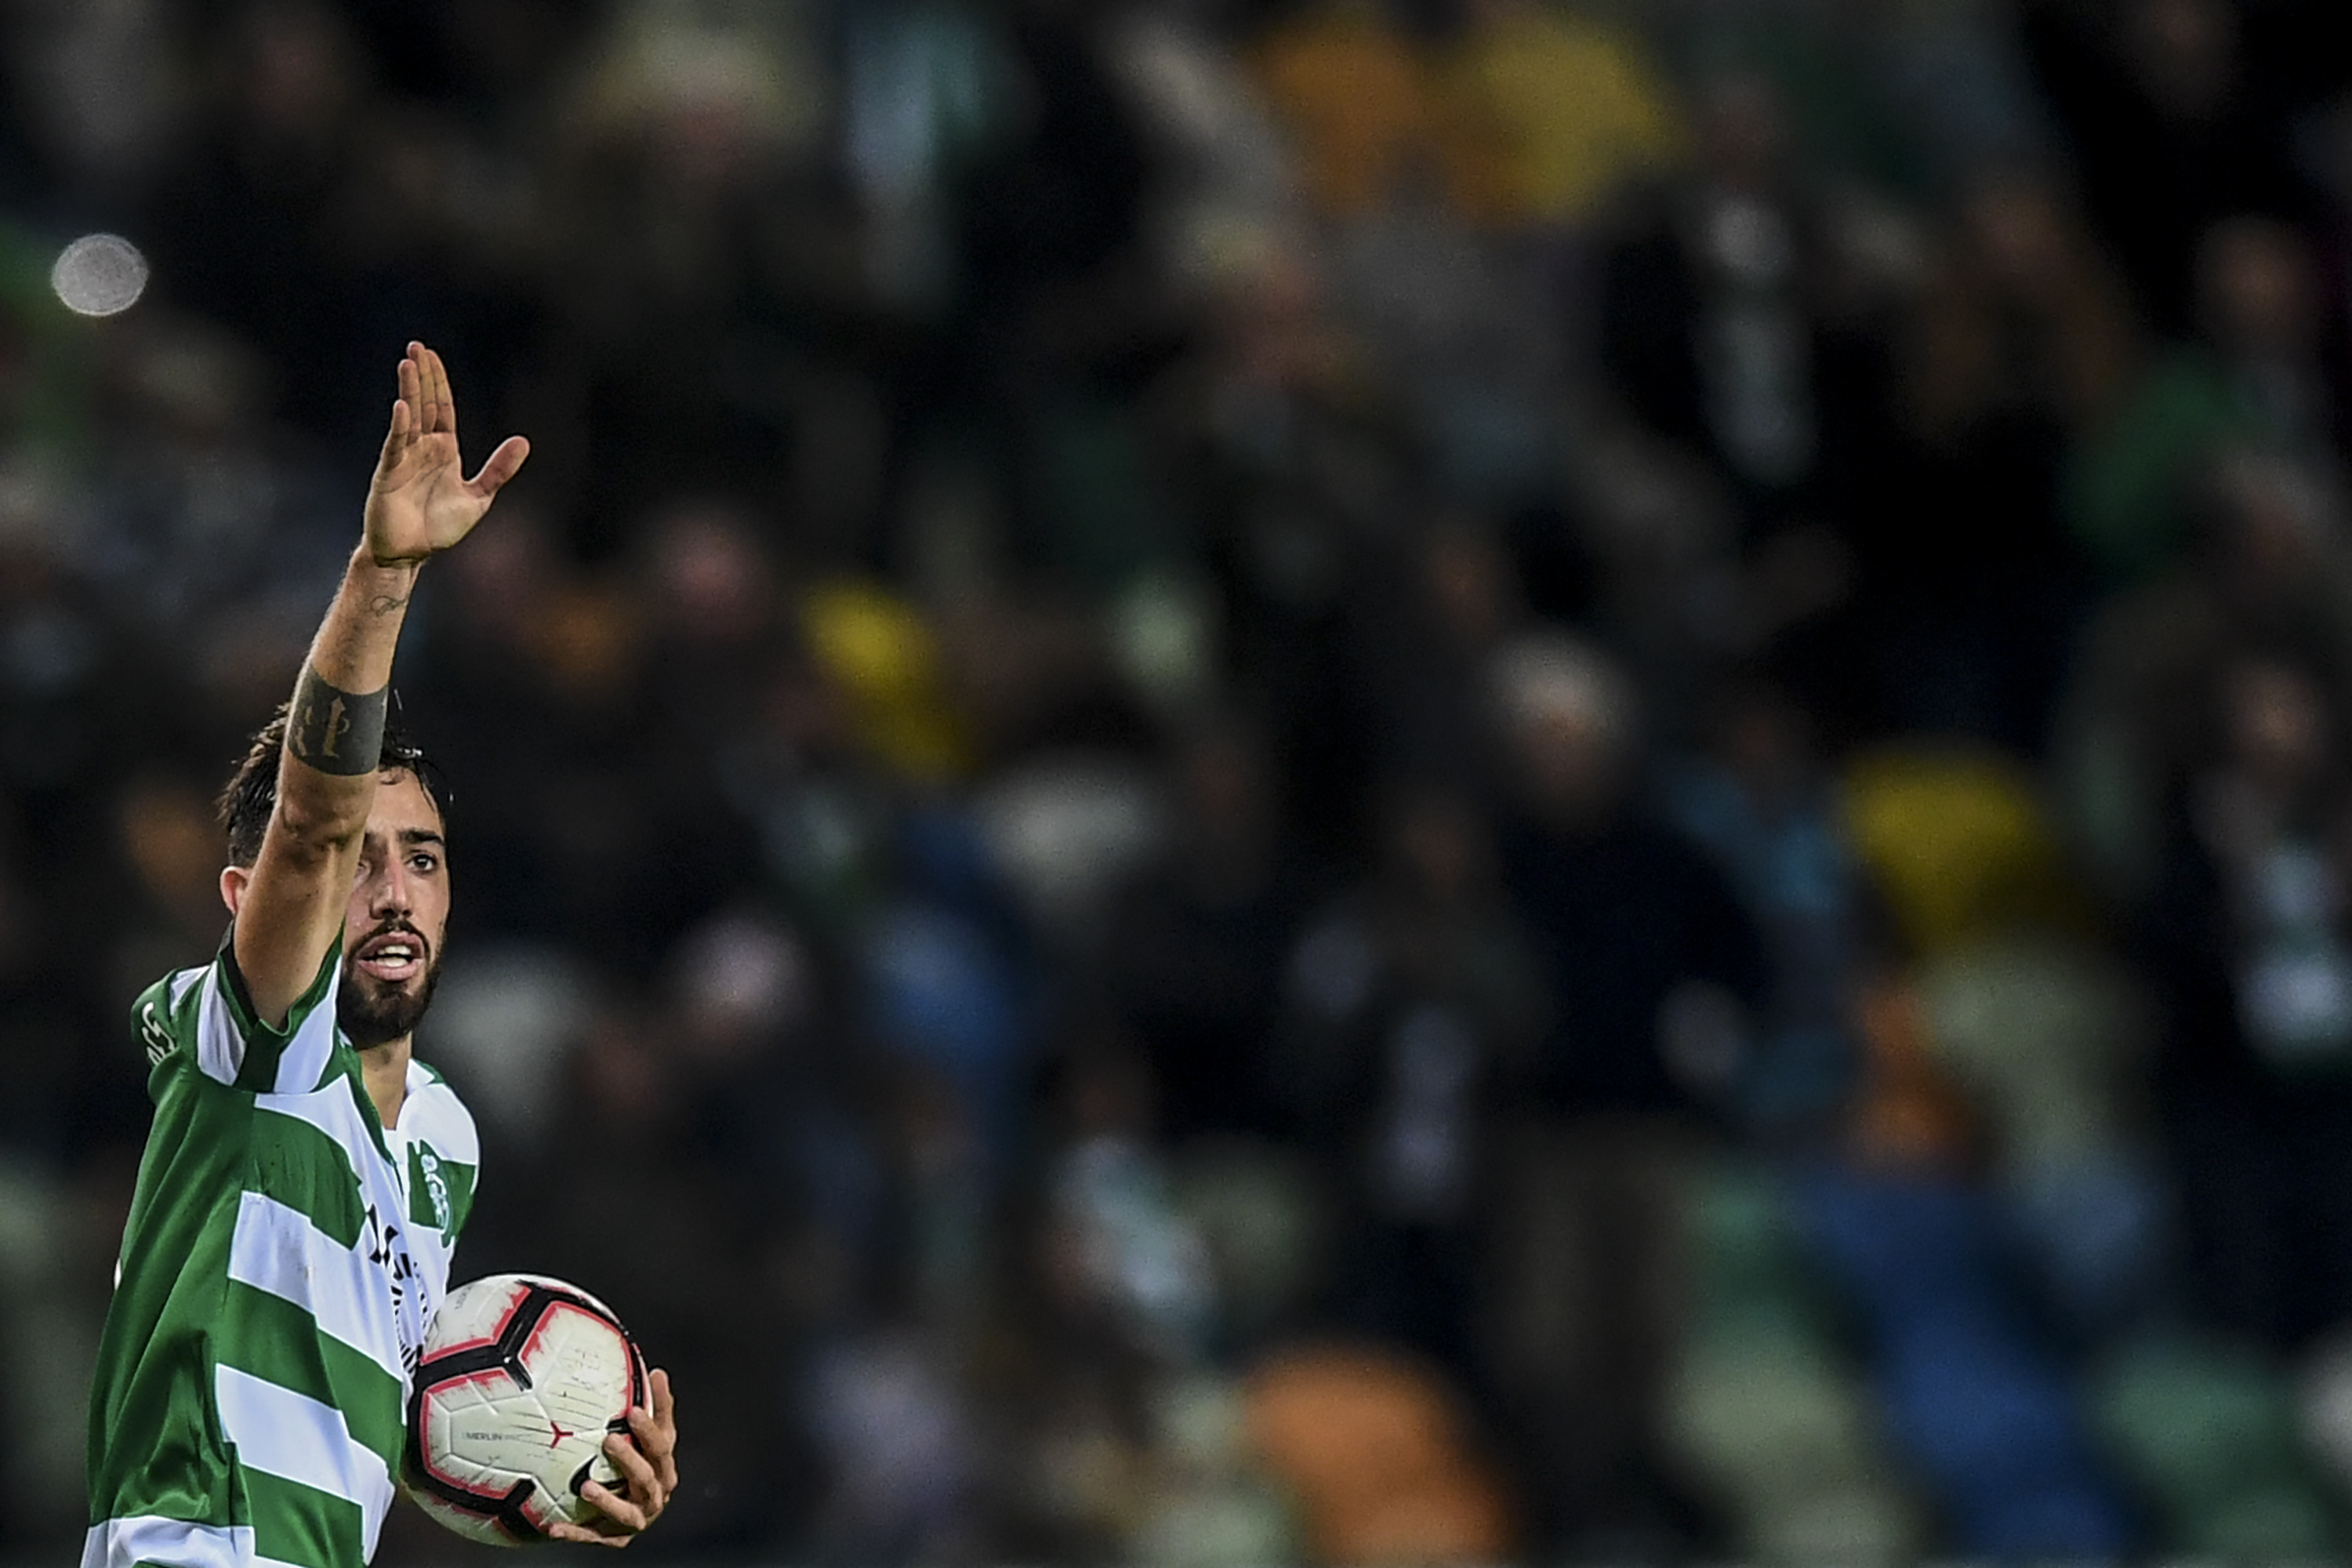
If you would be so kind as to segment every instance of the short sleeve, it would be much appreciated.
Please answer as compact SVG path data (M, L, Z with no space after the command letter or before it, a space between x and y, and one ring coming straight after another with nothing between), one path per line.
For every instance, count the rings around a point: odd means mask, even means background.
M172 1010L194 1067L216 1083L257 1092L301 1093L316 1088L332 1058L337 1026L333 999L340 969L340 942L329 947L310 984L290 1007L283 1026L273 1026L258 1017L234 955L233 929L208 968L184 973L196 977Z

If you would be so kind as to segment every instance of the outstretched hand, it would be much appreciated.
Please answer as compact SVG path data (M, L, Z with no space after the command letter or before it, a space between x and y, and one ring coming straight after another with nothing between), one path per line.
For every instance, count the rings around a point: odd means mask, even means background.
M667 1373L656 1368L649 1375L651 1411L633 1407L628 1413L629 1434L613 1433L605 1438L604 1452L620 1473L624 1489L618 1492L590 1480L580 1492L604 1515L587 1527L558 1522L548 1529L552 1539L624 1548L660 1516L677 1488L675 1406Z
M365 508L365 543L378 565L413 564L459 542L487 511L500 488L519 471L530 453L527 440L514 436L500 444L472 479L463 478L453 395L441 357L420 343L411 342L398 368L399 394Z

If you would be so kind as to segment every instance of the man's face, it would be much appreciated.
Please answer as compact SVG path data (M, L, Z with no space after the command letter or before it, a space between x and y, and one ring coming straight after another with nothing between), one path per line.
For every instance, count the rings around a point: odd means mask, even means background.
M344 1033L360 1049L385 1044L411 1034L428 1005L440 974L450 897L441 816L414 773L389 770L382 776L365 832L359 869L347 909L338 1017Z

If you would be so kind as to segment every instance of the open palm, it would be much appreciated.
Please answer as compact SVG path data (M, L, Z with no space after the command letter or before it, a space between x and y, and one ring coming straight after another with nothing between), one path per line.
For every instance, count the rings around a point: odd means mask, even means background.
M367 501L364 522L367 548L379 564L418 562L461 541L488 510L499 489L520 469L529 454L528 442L516 436L502 442L471 480L463 478L453 395L441 357L420 343L412 342L398 368L399 395Z

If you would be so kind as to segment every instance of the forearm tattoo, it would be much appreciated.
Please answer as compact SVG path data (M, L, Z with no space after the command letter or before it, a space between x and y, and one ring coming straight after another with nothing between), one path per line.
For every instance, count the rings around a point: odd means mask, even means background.
M377 770L388 709L389 687L366 694L347 693L327 683L306 663L300 676L287 726L287 745L296 759L322 773L352 777L370 773Z

